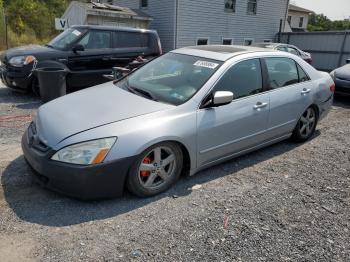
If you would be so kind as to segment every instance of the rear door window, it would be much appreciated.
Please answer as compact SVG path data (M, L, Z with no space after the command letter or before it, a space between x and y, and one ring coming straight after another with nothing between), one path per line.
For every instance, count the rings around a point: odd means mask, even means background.
M91 31L90 31L80 40L78 44L80 44L85 47L84 48L88 50L91 49L98 49L111 48L111 33L108 31L99 31L93 30Z
M149 43L149 34L145 33L131 32L115 32L114 35L114 39L113 44L114 48L143 48L148 47Z
M269 85L270 89L274 89L294 84L299 83L299 79L298 72L295 61L291 59L287 58L280 58L278 57L274 58L270 57L272 58L265 58L269 79Z
M258 59L252 59L240 62L233 66L224 74L215 87L213 91L229 91L233 92L235 99L252 95L262 92L263 89L262 84L262 80L260 60Z

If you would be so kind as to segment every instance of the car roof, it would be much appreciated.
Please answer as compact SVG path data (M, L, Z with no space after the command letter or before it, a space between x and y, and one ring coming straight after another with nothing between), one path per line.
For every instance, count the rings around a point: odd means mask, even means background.
M97 30L101 30L116 31L133 32L137 32L146 33L144 32L151 33L156 33L156 31L147 29L134 28L128 27L113 26L97 25L75 25L71 27L73 28L88 29Z
M266 42L259 42L261 43L257 42L259 43L254 43L253 46L264 48L272 48L272 49L277 47L280 46L292 46L292 45L284 43L280 43Z
M249 46L227 45L203 45L199 46L193 46L177 49L170 52L174 53L203 57L210 59L222 61L226 61L235 56L249 53L264 52L271 52L270 50L263 48Z

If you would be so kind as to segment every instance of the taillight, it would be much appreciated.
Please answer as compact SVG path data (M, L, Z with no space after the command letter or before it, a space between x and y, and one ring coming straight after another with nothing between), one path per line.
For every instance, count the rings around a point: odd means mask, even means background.
M332 84L330 87L330 91L334 93L336 88L335 84Z

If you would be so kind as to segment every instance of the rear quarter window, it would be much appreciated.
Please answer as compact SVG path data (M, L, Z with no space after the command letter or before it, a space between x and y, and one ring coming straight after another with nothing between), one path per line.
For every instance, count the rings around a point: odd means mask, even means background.
M298 63L297 65L299 76L299 82L305 82L310 80L310 78Z
M113 44L114 48L145 48L149 46L149 41L150 37L148 33L130 32L115 32L114 35L114 39Z

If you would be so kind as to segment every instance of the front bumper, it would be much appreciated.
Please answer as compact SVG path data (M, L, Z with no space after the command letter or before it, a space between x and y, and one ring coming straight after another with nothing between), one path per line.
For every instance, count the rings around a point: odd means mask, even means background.
M54 191L76 198L84 200L101 199L120 197L123 192L126 177L130 167L135 159L135 156L97 165L89 166L82 166L58 162L50 159L54 152L49 150L48 152L42 152L34 148L29 145L27 130L22 137L22 149L26 160L33 170L34 178L43 186Z
M336 86L335 93L340 94L350 95L350 80L336 78L335 81Z
M30 76L30 72L25 71L23 72L19 69L10 69L4 66L0 67L0 80L8 87L15 89L26 91L30 86L32 81L32 77Z

